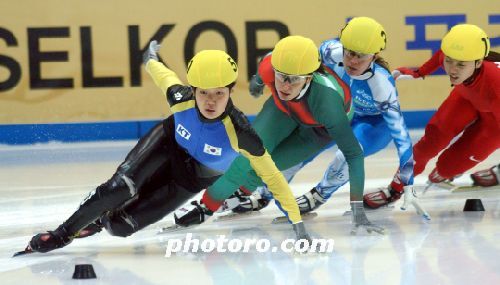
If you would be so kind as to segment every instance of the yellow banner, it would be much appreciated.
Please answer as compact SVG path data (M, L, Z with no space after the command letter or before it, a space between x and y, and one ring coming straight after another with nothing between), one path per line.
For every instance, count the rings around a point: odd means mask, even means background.
M439 46L439 40L452 25L464 22L477 24L489 34L494 50L499 44L500 7L498 1L478 0L407 1L403 0L369 1L265 1L259 0L242 2L225 0L217 1L102 1L22 0L0 2L0 117L0 124L135 120L165 117L169 111L163 96L142 68L142 51L153 37L161 42L160 56L185 82L186 61L201 49L224 49L238 60L240 71L234 102L247 114L256 114L265 98L253 99L247 92L249 76L255 72L258 57L268 52L280 38L290 34L298 34L310 37L319 45L322 41L336 36L348 18L355 16L367 16L375 18L385 27L388 37L387 49L381 53L392 67L421 65ZM403 110L435 109L448 94L450 88L448 79L443 76L433 76L422 81L398 82Z

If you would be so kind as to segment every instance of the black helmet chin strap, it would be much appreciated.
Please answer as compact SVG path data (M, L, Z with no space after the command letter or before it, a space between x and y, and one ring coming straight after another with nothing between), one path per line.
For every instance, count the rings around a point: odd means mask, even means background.
M482 65L480 67L476 67L473 73L470 77L463 81L463 84L466 85L470 85L475 79L479 73L481 69ZM476 66L479 60L476 60L475 63Z
M295 99L297 100L304 96L308 89L312 80L308 82L307 82L301 90L299 94Z

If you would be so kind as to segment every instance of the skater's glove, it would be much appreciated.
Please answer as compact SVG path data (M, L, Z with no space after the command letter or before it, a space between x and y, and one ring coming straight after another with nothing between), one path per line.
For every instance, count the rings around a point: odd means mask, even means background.
M384 228L380 226L374 224L369 221L365 213L362 201L351 201L352 217L352 225L351 234L355 236L358 232L359 228L364 228L369 234L373 231L380 234L384 234Z
M419 74L418 70L408 68L404 67L400 67L392 71L392 76L393 76L395 80L423 79L423 77Z
M151 59L158 61L159 59L157 54L160 48L160 45L156 42L158 41L154 40L150 42L148 47L144 53L143 54L143 64L147 66L147 62Z
M293 229L296 235L297 241L304 239L307 240L309 247L312 243L312 240L306 230L303 222L302 221L292 225L293 227ZM302 245L304 245L303 243Z
M262 80L259 75L253 75L250 81L249 86L249 91L251 95L255 98L256 98L260 97L263 93L264 86L265 86Z
M213 215L213 212L208 209L204 204L198 202L198 201L194 200L188 205L181 208L174 212L174 216L175 224L185 227L200 224L206 221L209 217Z
M404 187L404 192L403 199L404 201L402 207L401 205L401 210L406 210L410 204L416 209L417 214L423 217L424 219L429 220L431 219L430 215L420 206L417 195L416 196L415 188L411 185Z
M56 230L38 234L33 237L29 243L29 247L32 251L37 252L45 253L65 246L71 242L73 238L69 235L66 229L61 225Z

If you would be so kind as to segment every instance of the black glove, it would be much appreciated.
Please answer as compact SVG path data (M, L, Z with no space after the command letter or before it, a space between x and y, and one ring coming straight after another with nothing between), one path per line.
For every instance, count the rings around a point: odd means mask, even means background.
M158 41L154 40L150 42L148 47L144 53L143 54L143 64L146 65L149 60L152 59L158 61L159 59L157 54L160 48L160 45L156 42Z
M261 76L255 75L253 75L249 83L249 91L251 95L255 98L256 98L260 97L263 93L264 86L265 86L263 82L260 77Z
M72 242L73 238L69 234L65 228L61 224L57 229L53 231L49 231L46 233L41 233L34 236L29 243L29 247L32 251L44 253L63 247Z
M190 206L183 207L174 212L174 216L175 224L181 226L185 227L203 223L206 220L214 213L208 209L205 205L201 203L201 204L195 200L190 203Z

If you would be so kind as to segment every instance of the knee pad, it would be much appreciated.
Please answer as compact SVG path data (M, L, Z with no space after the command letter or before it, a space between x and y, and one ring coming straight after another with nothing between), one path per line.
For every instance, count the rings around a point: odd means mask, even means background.
M101 199L105 197L111 196L116 198L116 200L125 200L131 198L137 194L137 190L134 183L131 179L124 175L120 174L114 174L113 177L103 184L100 185L96 190L97 197Z
M105 214L101 219L102 224L109 234L113 236L126 237L134 233L138 230L138 225L136 221L124 211L122 210L116 212Z

